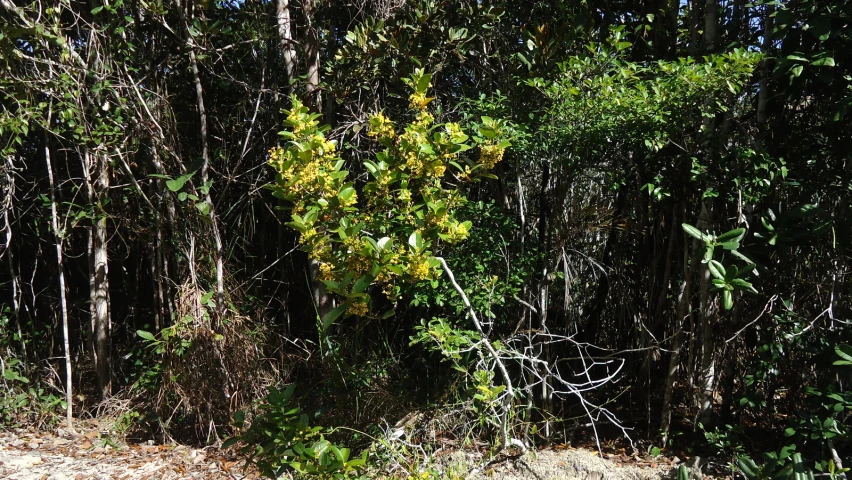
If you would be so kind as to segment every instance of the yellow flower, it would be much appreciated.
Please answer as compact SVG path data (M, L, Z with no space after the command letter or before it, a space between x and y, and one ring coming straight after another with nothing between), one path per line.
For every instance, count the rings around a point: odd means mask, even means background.
M469 232L467 226L463 223L458 223L455 227L454 236L460 240L467 238Z
M486 144L481 146L481 150L480 163L487 169L493 168L503 157L505 150L497 145Z
M466 136L458 123L446 123L445 128L448 136L451 142L456 143L460 142L464 140Z
M424 110L427 105L434 99L432 98L427 98L425 93L416 92L409 96L410 103L410 108L418 110Z
M418 258L412 262L409 266L409 274L416 280L423 280L431 277L431 271L429 263L426 259L422 258Z
M385 139L391 139L396 136L394 128L393 122L380 112L372 116L369 123L368 132L368 137L376 138L380 140Z
M322 280L328 280L332 279L333 271L331 264L324 263L320 263L319 270L319 278Z
M442 164L437 164L432 167L432 172L435 177L442 177L444 174L446 170L446 166Z
M424 110L419 113L416 119L415 123L418 127L427 128L434 122L434 116L428 112Z
M353 302L355 303L350 304L347 310L347 314L355 316L364 316L368 314L369 310L368 306L365 302L357 301Z

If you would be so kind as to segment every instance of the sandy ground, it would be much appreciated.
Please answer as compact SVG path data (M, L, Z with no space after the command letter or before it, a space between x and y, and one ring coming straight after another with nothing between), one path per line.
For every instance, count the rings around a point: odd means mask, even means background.
M503 461L484 466L465 477L476 480L495 479L518 480L659 480L669 478L671 472L675 467L668 462L658 462L639 460L629 457L611 455L606 459L600 457L597 452L581 449L562 449L560 450L545 450L527 453L519 458ZM477 464L474 458L459 458L462 454L455 453L449 462L448 471L452 471L452 465L455 461L457 471L462 471L462 464Z
M111 445L95 431L79 436L63 436L23 431L0 432L0 479L17 480L121 480L224 479L247 480L259 478L254 472L243 472L241 459L211 448L199 449L176 445ZM670 461L655 461L617 455L608 455L604 458L589 450L564 448L556 450L545 450L486 465L475 454L460 452L450 453L435 461L444 465L447 478L526 480L655 480L668 478L674 466Z
M32 432L5 432L0 435L0 478L8 480L74 480L209 479L240 479L259 478L254 475L243 475L241 460L222 455L212 449L194 449L186 446L130 445L114 448L96 434L71 438Z

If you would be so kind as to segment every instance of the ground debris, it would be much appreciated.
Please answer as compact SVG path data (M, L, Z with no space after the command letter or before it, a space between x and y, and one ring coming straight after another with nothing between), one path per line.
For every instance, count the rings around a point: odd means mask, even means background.
M117 446L94 435L84 435L71 439L44 433L17 431L0 433L0 478L8 480L78 480L209 479L241 479L250 480L261 478L254 472L244 472L242 460L211 448L203 449L177 445L137 445L133 444Z
M453 476L451 472L467 470L463 477L474 480L499 479L510 480L659 480L670 478L673 466L667 462L651 462L631 459L627 460L619 458L601 458L595 451L569 448L556 450L548 449L527 453L518 457L508 457L502 460L485 464L470 471L470 466L479 463L469 455L463 455L459 452L452 453L444 460L445 472Z

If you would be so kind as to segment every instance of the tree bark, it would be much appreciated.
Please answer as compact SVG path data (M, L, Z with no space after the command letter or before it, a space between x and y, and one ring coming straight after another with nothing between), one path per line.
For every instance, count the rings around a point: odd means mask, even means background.
M689 237L684 235L683 255L684 269L684 279L681 285L675 320L675 333L671 355L665 381L663 403L661 411L661 433L664 446L668 438L671 424L671 403L673 396L675 384L680 367L680 361L684 337L683 328L683 322L689 315L689 307L691 302L692 280L700 260L701 244L697 239L692 241L692 247L693 255L689 256ZM695 227L700 230L705 228L706 208L703 204ZM683 219L687 218L684 210Z
M215 206L210 195L211 183L209 179L209 150L207 117L205 107L203 90L197 58L195 51L195 45L189 30L189 24L178 0L177 8L183 22L189 53L190 64L196 95L196 105L198 110L200 123L200 137L202 152L202 166L200 172L202 185L206 190L204 200L208 205L215 250L214 254L216 283L216 292L217 318L220 322L223 317L225 309L223 253L223 244L218 223Z
M63 339L66 381L66 420L68 428L73 432L73 383L68 320L68 315L66 295L66 286L64 272L64 260L63 256L64 230L60 231L55 193L55 183L52 168L50 147L46 129L43 133L43 151L48 174L49 188L49 197L51 209L51 227L54 233L60 300L60 307L63 332Z
M290 0L277 0L276 5L276 14L280 47L284 63L288 92L293 94L296 68L296 53L292 36L293 28L293 21L291 17L289 5Z
M4 203L3 208L4 226L6 241L5 247L2 254L0 254L0 258L5 254L8 258L8 268L12 290L11 294L12 302L12 310L19 340L22 358L27 359L26 342L23 335L20 315L21 303L21 291L19 275L15 265L15 258L12 248L13 232L9 214L13 207L14 203L15 182L14 165L11 154L6 159L6 163L4 167L5 182L3 186L4 190Z
M93 360L97 377L100 398L105 399L111 392L111 326L109 280L108 275L108 252L107 219L103 208L103 204L108 195L110 179L109 174L109 164L105 153L97 152L93 155L89 148L84 148L81 155L88 200L93 209L94 216L89 233L88 251L89 257L90 315Z
M319 88L320 78L320 43L319 32L313 21L316 13L317 0L303 0L303 9L306 21L306 33L304 41L305 49L305 58L307 70L306 84L306 91L307 103L312 109L318 113L322 113L322 101Z

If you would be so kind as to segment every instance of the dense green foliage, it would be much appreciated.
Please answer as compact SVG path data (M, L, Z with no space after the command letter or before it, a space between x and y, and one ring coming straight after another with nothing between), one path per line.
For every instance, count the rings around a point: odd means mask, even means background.
M0 295L0 416L7 425L58 423L61 414L115 415L134 435L202 441L233 435L269 476L286 470L333 477L361 474L362 451L399 465L450 440L506 448L623 438L626 444L708 455L751 478L805 477L811 472L842 475L852 441L852 335L849 296L852 182L852 0L574 1L453 0L87 1L0 0ZM412 460L402 468L416 477L424 465Z

